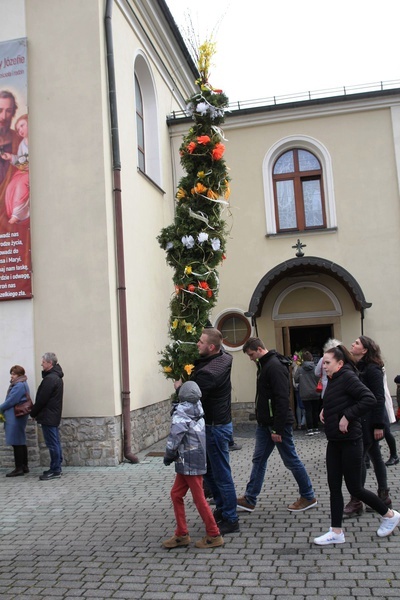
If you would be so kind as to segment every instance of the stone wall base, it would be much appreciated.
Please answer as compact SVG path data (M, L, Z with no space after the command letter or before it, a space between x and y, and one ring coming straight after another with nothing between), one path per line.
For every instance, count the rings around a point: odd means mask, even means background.
M63 465L68 466L115 466L124 461L123 450L122 416L113 417L79 418L63 418L60 427L60 435L63 452ZM131 449L134 454L149 447L168 436L170 428L171 399L167 399L151 406L136 410L131 412ZM49 454L43 438L41 427L29 419L27 427L27 439L30 468L38 467L49 468ZM254 403L235 403L232 408L233 422L237 424L251 420L254 412ZM13 448L5 445L4 427L0 426L0 467L14 468Z

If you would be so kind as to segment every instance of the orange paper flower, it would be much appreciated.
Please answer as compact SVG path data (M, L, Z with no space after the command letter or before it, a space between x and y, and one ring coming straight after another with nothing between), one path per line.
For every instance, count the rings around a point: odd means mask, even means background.
M189 376L190 376L194 368L194 365L192 364L188 364L184 366L184 369L188 375Z
M208 144L211 140L209 136L208 135L204 135L202 136L198 136L197 140L198 142L198 144L202 144L203 145Z
M204 191L205 193L207 189L208 188L201 183L199 181L192 190L191 189L192 194L204 194Z
M207 193L207 197L213 200L217 199L218 198L218 194L212 190L210 189L208 189Z
M224 144L220 143L217 143L212 151L212 158L215 160L220 160L224 154L225 148Z
M187 149L190 154L192 154L196 147L196 143L192 141L188 144Z

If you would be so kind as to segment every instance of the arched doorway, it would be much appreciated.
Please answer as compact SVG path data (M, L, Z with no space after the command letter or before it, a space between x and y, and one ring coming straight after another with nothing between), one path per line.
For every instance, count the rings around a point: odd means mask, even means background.
M326 340L330 337L342 338L342 325L343 319L348 330L350 324L355 333L363 333L364 309L371 307L372 303L367 302L361 287L357 281L346 269L331 261L318 257L296 257L278 265L266 273L256 287L252 295L246 316L251 317L257 335L263 337L262 333L266 330L269 337L269 346L275 345L278 350L286 354L290 354L302 348L294 347L301 343L314 348L313 354L320 348L319 353ZM273 343L271 331L273 327L274 333Z

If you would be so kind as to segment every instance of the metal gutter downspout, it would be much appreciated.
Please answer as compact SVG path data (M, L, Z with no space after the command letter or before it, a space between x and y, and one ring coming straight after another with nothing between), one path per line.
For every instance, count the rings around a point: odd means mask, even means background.
M109 94L112 145L114 209L116 244L117 272L117 284L119 319L119 328L121 373L123 434L124 457L133 464L137 464L140 460L132 453L131 445L130 396L128 333L125 276L125 271L122 216L121 169L116 93L112 27L112 12L113 0L107 0L105 15L105 28L107 55L107 63Z

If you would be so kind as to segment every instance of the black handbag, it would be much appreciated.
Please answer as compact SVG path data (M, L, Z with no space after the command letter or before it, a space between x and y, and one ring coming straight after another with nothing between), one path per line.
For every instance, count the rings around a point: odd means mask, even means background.
M26 396L26 400L25 400L14 406L14 412L16 417L22 417L26 415L30 414L31 411L33 407L33 403L29 394L27 392Z

